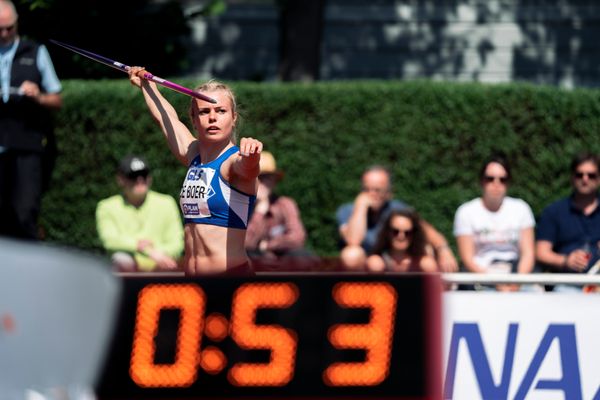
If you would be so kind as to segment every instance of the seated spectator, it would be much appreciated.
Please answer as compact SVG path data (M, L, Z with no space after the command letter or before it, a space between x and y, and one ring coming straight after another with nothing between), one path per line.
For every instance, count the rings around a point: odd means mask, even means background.
M467 270L476 273L531 273L534 267L534 232L535 220L530 206L523 200L507 196L511 175L509 164L503 156L493 156L484 163L479 174L479 179L482 195L461 205L456 212L454 222L454 233L456 237L460 259ZM497 289L503 291L515 291L519 289L519 285L496 285Z
M371 252L377 237L387 218L392 211L410 208L407 204L398 200L392 199L392 183L390 170L382 166L374 165L364 171L361 178L362 189L353 202L342 205L337 209L336 216L341 242L340 262L345 269L356 270L363 270L366 266L367 255ZM444 236L425 220L421 219L420 223L423 229L428 246L435 254L438 265L443 272L453 272L457 270L458 264Z
M315 261L312 253L305 248L306 233L296 201L290 197L276 194L277 185L284 176L283 172L277 169L274 156L268 151L261 152L259 180L256 203L247 228L245 246L255 268L292 269L303 269L313 265Z
M600 243L600 213L598 191L600 184L600 159L596 154L583 153L574 157L571 163L571 176L572 194L565 198L555 201L544 209L541 214L538 225L536 246L537 258L548 270L555 272L578 273L587 273L600 258L598 250ZM581 291L581 287L569 285L556 285L554 291Z
M438 268L435 259L427 254L425 234L421 225L419 216L415 211L408 209L392 210L379 233L371 254L367 259L367 270L379 272L387 271L392 272L437 272Z
M171 196L150 190L152 179L147 162L140 156L127 156L119 164L116 179L122 192L99 202L96 211L97 230L103 246L111 255L115 270L124 272L137 271L172 270L178 268L178 262L183 250L183 227L177 204Z

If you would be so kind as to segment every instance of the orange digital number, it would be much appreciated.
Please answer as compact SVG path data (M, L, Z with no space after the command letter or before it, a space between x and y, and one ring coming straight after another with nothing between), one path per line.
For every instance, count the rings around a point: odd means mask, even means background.
M371 321L367 324L338 324L331 327L328 333L328 339L333 346L338 349L366 349L366 358L364 362L343 362L331 364L323 373L323 381L330 386L372 386L380 384L387 376L389 371L395 319L397 294L393 286L383 282L361 283L346 282L337 284L333 290L333 298L341 307L350 308L371 308Z
M189 284L170 285L166 284L147 285L139 294L130 368L130 375L134 382L142 387L186 387L192 385L196 378L205 307L205 294L198 286ZM154 359L156 349L155 340L157 334L160 312L164 309L179 309L181 313L179 327L177 334L175 362L171 364L155 364Z
M231 367L228 373L228 379L235 386L282 386L288 383L292 378L294 374L297 343L297 338L294 331L277 325L255 325L256 313L259 308L287 308L294 304L298 296L298 289L293 283L249 283L238 288L233 296L231 318L230 335L241 348L248 349L267 349L271 351L270 363L238 363Z

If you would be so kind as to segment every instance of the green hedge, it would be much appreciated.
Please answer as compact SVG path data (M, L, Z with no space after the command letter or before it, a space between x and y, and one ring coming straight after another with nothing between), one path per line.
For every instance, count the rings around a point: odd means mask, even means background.
M279 188L281 193L293 196L297 200L309 234L308 245L319 254L329 256L337 254L336 208L344 202L352 201L360 186L359 177L365 166L375 163L391 166L395 177L394 195L419 209L422 215L451 239L453 214L459 205L479 194L477 175L482 160L493 151L500 150L508 154L513 166L514 183L508 193L528 201L537 216L546 204L569 192L568 170L571 157L579 150L600 151L597 135L600 125L600 92L596 90L567 90L518 84L496 85L384 81L327 82L311 84L231 82L238 97L242 119L240 135L256 137L265 143L265 148L273 152L286 175ZM57 116L57 137L59 154L50 189L44 198L41 222L49 241L99 252L94 220L95 206L98 200L117 192L114 175L116 162L129 152L145 154L153 167L154 189L177 196L186 170L176 162L146 109L140 92L123 81L64 81L64 107ZM164 89L165 94L180 112L186 123L189 97ZM192 87L198 82L178 79L180 84Z

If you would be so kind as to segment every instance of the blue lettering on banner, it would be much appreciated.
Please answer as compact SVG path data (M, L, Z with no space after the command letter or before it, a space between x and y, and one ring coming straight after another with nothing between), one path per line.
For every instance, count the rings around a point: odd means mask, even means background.
M561 365L563 376L561 380L539 380L536 389L561 390L565 393L565 398L577 400L582 399L581 386L581 380L578 362L578 356L574 325L567 325L551 324L548 328L538 348L514 399L524 399L554 339L557 339L559 344Z
M509 325L501 380L498 386L494 384L492 373L479 328L476 323L455 323L452 330L444 388L444 399L451 399L453 395L460 339L464 339L467 346L481 395L482 399L507 399L510 384L518 330L518 324L513 323ZM578 358L575 328L574 324L550 324L544 334L514 398L519 400L525 398L550 348L552 342L556 339L559 345L561 366L563 377L558 380L539 379L534 389L557 390L564 392L565 399L582 400L582 389ZM594 400L600 400L600 390L594 395Z
M486 355L478 325L471 323L455 323L453 327L450 346L449 358L447 366L444 389L444 395L446 399L452 398L454 386L459 344L460 339L464 338L467 344L476 375L482 397L485 399L506 399L508 395L508 391L511 377L518 325L510 323L501 382L498 386L494 385L492 374L488 359Z

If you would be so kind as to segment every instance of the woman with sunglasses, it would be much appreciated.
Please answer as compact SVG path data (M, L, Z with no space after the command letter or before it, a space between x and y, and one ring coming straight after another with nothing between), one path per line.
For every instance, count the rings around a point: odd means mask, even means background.
M533 271L535 257L534 252L534 232L535 220L530 206L524 200L507 196L508 187L511 179L510 167L505 157L500 154L488 159L481 168L479 178L482 195L461 205L456 212L454 222L454 232L457 242L459 255L463 265L469 272L480 273L529 273ZM504 291L516 291L519 287L515 285L499 285L496 289Z
M378 236L371 254L367 259L367 269L376 272L436 272L438 268L435 259L426 252L426 238L422 227L420 218L416 211L407 208L392 211L387 218Z
M232 90L225 84L215 81L210 81L194 89L213 97L215 103L195 98L191 100L189 114L195 134L179 119L177 110L162 96L155 83L142 78L147 71L140 67L132 67L129 72L130 82L142 91L146 104L151 114L160 127L171 151L180 162L188 168L180 195L180 205L184 220L184 269L187 276L220 273L251 274L252 270L244 245L247 227L256 198L262 143L254 138L242 138L236 146L235 128L238 121L235 97Z

